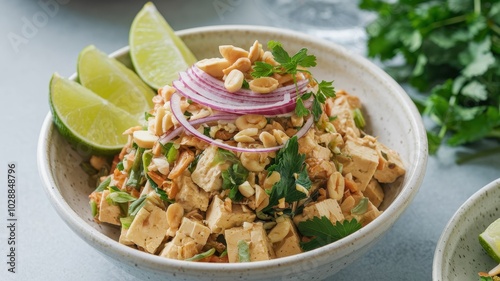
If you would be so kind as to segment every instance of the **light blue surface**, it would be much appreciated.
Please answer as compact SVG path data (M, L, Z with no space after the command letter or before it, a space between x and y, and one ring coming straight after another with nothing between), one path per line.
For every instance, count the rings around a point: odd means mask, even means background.
M0 47L1 77L0 92L3 98L1 107L0 168L0 280L133 280L134 278L114 266L95 250L86 244L65 225L51 206L42 188L36 165L36 143L42 121L48 111L48 84L53 71L67 77L74 72L79 51L89 44L93 44L104 51L111 52L127 44L129 28L134 16L146 1L118 0L101 1L55 0L34 0L30 1L2 0L0 8ZM332 280L430 280L435 245L445 225L461 204L478 189L500 176L500 156L491 156L459 166L454 163L457 153L471 151L475 148L463 148L457 149L443 148L437 157L430 157L426 177L418 195L408 209L393 227L367 255L337 274ZM207 25L232 24L246 24L271 25L276 23L269 20L253 1L220 0L192 1L157 1L156 5L175 30ZM17 236L17 274L7 273L7 206L6 175L8 162L16 162L18 167ZM486 142L476 147L491 145Z

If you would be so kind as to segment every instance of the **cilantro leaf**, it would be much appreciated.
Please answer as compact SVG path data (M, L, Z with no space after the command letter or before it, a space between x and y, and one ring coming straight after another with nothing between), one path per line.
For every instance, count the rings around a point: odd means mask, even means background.
M251 73L252 77L257 78L262 77L266 77L271 76L274 72L274 67L270 64L260 61L256 61L254 65L253 71Z
M379 16L365 28L368 35L367 47L369 56L383 60L390 60L396 57L402 57L401 65L386 66L387 72L400 82L408 82L424 95L422 115L430 117L435 123L428 127L429 151L434 154L443 143L454 146L475 142L484 138L500 139L500 118L497 114L500 97L500 85L497 78L500 74L500 4L494 0L469 1L457 0L435 1L404 1L361 0L359 5L361 9L373 11Z
M232 165L226 170L221 172L222 178L222 189L230 189L228 197L233 201L238 202L242 200L243 196L239 190L239 185L245 182L248 176L248 170L244 168L242 164L238 161Z
M298 224L298 231L304 236L313 237L309 242L301 242L300 244L303 250L307 251L312 250L336 241L345 237L353 233L361 228L361 224L355 219L350 220L339 221L334 224L326 217L322 216L321 218L317 217L313 217L313 219L304 221Z
M274 184L271 190L269 202L268 206L263 209L262 212L267 213L272 213L274 208L278 203L281 198L285 198L285 202L291 203L308 197L306 194L296 189L296 185L299 184L308 190L310 189L312 183L308 176L304 162L305 158L305 154L299 154L298 149L298 141L296 135L287 141L284 146L278 151L275 162L268 170L270 172L275 171L280 174L280 181Z

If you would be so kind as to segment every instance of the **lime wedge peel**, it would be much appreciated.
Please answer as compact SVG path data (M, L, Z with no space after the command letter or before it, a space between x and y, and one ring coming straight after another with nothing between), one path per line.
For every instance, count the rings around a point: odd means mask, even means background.
M137 118L124 110L116 106L79 84L71 80L62 77L55 73L52 77L50 84L49 105L53 116L54 124L63 137L76 147L84 145L89 154L104 155L112 155L118 153L126 142L128 138L122 134L132 124L137 124Z
M142 79L150 86L155 89L159 89L177 79L179 71L183 71L187 69L196 62L196 58L182 40L175 34L173 30L156 8L153 3L147 2L135 17L130 30L129 36L130 54L135 70Z
M80 53L78 59L78 75L80 83L109 102L135 116L138 121L143 121L144 113L154 107L152 99L156 93L146 84L131 70L115 59L91 45L83 49ZM130 125L132 126L138 124L137 122Z
M493 258L496 262L500 263L500 218L499 218L488 226L484 232L479 235L479 241L482 246L489 256Z

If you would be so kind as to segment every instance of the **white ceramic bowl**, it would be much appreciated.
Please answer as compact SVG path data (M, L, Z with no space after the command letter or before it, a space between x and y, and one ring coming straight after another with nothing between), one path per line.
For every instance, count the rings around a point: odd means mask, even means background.
M469 198L457 211L450 220L444 230L437 244L434 256L433 265L433 281L470 281L479 280L478 273L479 271L487 272L498 264L493 259L488 256L479 243L478 236L494 221L500 217L500 178L483 187Z
M94 189L87 184L87 176L78 166L82 158L78 152L85 153L83 148L72 149L61 137L52 124L51 115L47 115L40 134L38 148L38 159L39 171L49 198L57 211L70 228L89 244L104 254L125 270L144 280L148 278L155 279L234 280L238 278L262 280L300 280L321 279L333 274L364 254L393 224L413 199L422 182L427 162L427 140L420 116L411 100L401 87L385 73L369 61L332 43L299 33L267 27L245 26L219 26L189 29L178 33L198 58L219 56L217 47L222 44L232 44L238 46L250 46L257 39L263 43L273 40L280 41L291 54L306 46L318 59L318 66L312 70L319 80L334 80L335 89L343 89L360 97L364 105L364 113L371 134L377 136L382 142L399 152L407 169L407 174L396 183L385 187L386 197L381 208L386 211L373 222L348 237L321 248L298 255L269 261L238 264L219 264L197 263L167 259L135 250L118 243L119 230L110 226L96 224L92 219L88 204L88 194ZM129 64L127 47L112 54Z

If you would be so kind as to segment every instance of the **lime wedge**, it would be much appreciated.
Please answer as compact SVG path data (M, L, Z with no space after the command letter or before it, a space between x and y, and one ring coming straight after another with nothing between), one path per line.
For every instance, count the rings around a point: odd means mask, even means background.
M149 111L153 106L152 99L156 93L147 85L131 70L126 67L115 59L100 51L92 45L82 50L79 55L78 62L78 76L81 84L112 104L125 111L136 118L138 124L139 120L144 119L144 112Z
M91 154L106 155L111 155L119 152L123 146L127 141L127 137L123 135L123 132L130 127L138 124L137 116L133 115L79 84L71 80L61 77L57 73L52 76L50 83L49 105L53 116L55 126L58 130L67 140L78 148L84 145L83 150L87 151Z
M500 263L500 218L499 218L488 226L484 232L479 235L479 239L480 243L485 250L496 262Z
M129 36L130 54L135 70L144 81L153 88L157 89L169 84L178 78L178 72L183 71L196 62L196 58L180 38L175 34L173 30L151 2L147 2L136 16L132 24Z

